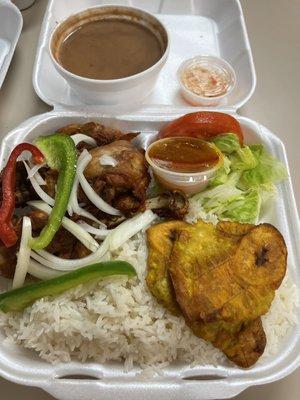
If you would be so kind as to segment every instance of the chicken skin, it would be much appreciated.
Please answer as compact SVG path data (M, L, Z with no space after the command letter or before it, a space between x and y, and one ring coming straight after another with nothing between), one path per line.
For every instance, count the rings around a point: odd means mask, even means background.
M91 149L90 152L92 159L84 171L85 176L93 186L97 185L100 189L98 193L101 195L101 192L113 192L113 196L110 200L111 204L126 214L134 213L145 208L146 192L150 179L144 156L141 151L134 147L130 142L122 140L118 140L112 143ZM100 158L105 155L112 157L116 165L101 165Z

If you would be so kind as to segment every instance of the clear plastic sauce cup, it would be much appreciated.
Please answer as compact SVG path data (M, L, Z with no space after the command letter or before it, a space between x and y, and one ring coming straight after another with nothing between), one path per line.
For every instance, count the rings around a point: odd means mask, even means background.
M225 102L227 98L233 90L236 84L236 78L235 71L229 63L223 59L215 56L198 56L184 61L180 66L177 73L182 95L186 101L193 105L214 106Z
M175 189L180 190L187 194L192 194L197 193L205 189L209 182L215 175L216 171L223 165L223 155L215 145L198 138L170 137L153 142L147 149L145 155L147 161L153 171L155 177L165 188L173 190ZM203 144L215 152L217 159L214 165L203 170L202 168L197 172L183 172L176 170L176 171L160 166L150 154L152 149L160 143L169 141L174 139L183 139L192 140Z

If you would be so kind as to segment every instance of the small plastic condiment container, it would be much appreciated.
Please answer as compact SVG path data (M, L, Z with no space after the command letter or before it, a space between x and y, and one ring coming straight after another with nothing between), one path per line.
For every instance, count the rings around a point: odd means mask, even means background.
M177 75L181 90L182 95L186 101L193 105L202 106L216 106L225 102L227 98L233 90L236 84L236 75L232 66L222 58L214 56L199 56L192 58L185 61L181 64L178 70ZM200 95L188 88L184 82L183 76L186 71L196 68L194 67L199 67L209 71L222 77L223 80L227 82L226 89L219 94L216 92L207 93L207 95Z
M57 71L67 82L76 94L85 104L114 106L121 105L137 105L147 97L154 88L160 72L167 60L170 49L169 36L166 28L155 16L147 12L137 8L118 5L104 5L92 7L78 13L73 14L59 24L54 30L51 35L49 43L49 52L52 63ZM92 79L77 75L64 68L58 61L58 55L59 47L65 38L81 26L88 22L104 19L109 20L110 18L128 21L137 21L155 34L161 43L163 50L161 58L153 65L147 69L137 74L122 78L116 79Z
M161 139L150 144L146 151L145 156L148 163L151 167L153 171L155 177L165 188L173 190L175 189L180 190L189 195L197 193L205 189L209 182L215 175L216 171L223 165L223 155L215 145L198 138L193 138L198 141L204 142L209 146L214 149L218 156L219 160L214 167L203 171L195 172L177 172L165 169L157 165L152 159L149 154L151 148L159 142L167 141L175 138L173 137Z

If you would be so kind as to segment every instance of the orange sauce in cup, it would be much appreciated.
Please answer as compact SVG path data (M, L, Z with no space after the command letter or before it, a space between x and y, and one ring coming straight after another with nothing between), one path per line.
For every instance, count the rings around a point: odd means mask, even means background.
M220 162L220 155L213 145L207 142L197 138L185 137L175 137L171 138L163 139L152 144L149 150L148 155L151 160L156 166L168 171L186 173L195 173L209 170L215 167Z

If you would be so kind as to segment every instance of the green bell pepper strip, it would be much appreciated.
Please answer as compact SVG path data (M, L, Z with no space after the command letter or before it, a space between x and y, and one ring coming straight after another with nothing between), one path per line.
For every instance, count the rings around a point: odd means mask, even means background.
M77 154L75 145L73 141L69 136L58 134L54 134L48 136L40 137L34 142L35 146L41 151L45 158L47 163L50 168L58 170L59 174L56 189L55 202L51 213L47 223L37 238L33 238L29 243L29 246L34 250L40 250L48 246L61 225L63 216L64 216L67 209L68 203L76 173Z
M5 313L13 311L21 311L32 303L41 298L48 296L56 296L81 284L115 275L127 275L128 277L132 277L136 275L136 272L132 265L127 262L118 260L114 261L102 262L78 269L47 281L42 281L37 283L29 284L20 288L0 294L0 310Z

